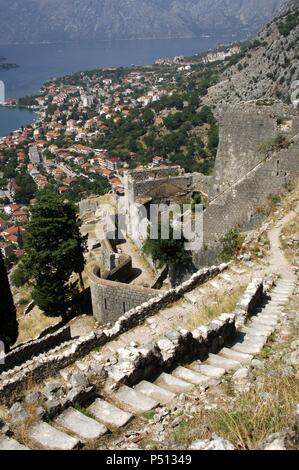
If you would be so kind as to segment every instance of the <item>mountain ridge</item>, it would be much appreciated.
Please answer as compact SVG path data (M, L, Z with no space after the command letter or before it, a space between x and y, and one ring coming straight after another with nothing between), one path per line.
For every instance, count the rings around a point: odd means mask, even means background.
M209 0L86 0L84 4L79 0L13 0L9 3L5 0L0 0L1 15L0 20L0 44L38 42L53 42L88 39L131 39L152 38L195 37L205 34L233 34L240 38L254 34L259 28L276 14L285 2L284 0L214 0L212 4Z

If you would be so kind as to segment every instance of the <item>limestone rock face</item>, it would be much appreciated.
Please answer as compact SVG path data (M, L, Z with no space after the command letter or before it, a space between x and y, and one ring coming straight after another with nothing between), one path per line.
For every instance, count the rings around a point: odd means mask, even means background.
M190 445L189 450L235 450L235 448L229 441L225 440L216 434L213 434L212 438L209 440L201 440L195 441Z

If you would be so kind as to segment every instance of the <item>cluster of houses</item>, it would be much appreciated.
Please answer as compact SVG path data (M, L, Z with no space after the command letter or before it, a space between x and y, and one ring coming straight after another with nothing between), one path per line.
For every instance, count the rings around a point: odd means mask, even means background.
M11 203L3 206L2 217L0 214L0 248L4 258L8 258L14 256L18 258L24 255L23 244L23 235L26 229L26 224L29 219L29 210L27 206L22 206L21 204Z
M202 58L202 63L206 64L208 63L212 63L218 61L223 61L227 58L232 56L236 54L239 54L241 49L240 46L234 46L222 51L216 51L208 53L207 55Z
M44 86L40 95L35 98L38 115L38 120L30 126L16 130L9 135L0 139L0 151L6 149L13 150L17 161L16 172L27 172L33 179L38 190L43 190L48 184L55 185L60 194L66 193L75 187L83 177L93 181L98 177L106 178L109 182L112 191L121 196L124 192L122 177L132 160L137 170L143 170L145 166L139 164L136 152L129 152L125 162L104 148L96 149L94 143L100 137L104 137L109 128L109 121L117 122L128 117L132 110L157 102L168 93L165 88L163 75L149 68L140 70L132 69L120 75L113 74L113 70L99 71L94 74L82 73L78 76L70 76L68 80L57 80L49 82ZM0 205L0 247L5 257L13 255L21 256L23 252L23 237L29 217L30 204L34 202L34 198L27 207L16 203L14 197L18 188L14 177L7 180L6 192L11 202ZM159 155L153 155L152 162L145 167L165 167L167 163ZM182 66L182 58L176 58L175 63ZM69 146L61 145L61 137L64 142L69 142ZM10 100L9 105L17 104L14 100Z

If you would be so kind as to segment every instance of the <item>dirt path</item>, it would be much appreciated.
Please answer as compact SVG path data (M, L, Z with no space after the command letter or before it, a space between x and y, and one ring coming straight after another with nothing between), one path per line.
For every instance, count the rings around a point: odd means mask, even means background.
M268 236L270 243L270 249L268 261L269 261L269 266L267 270L269 272L273 272L280 275L284 278L289 279L295 279L295 275L287 259L284 254L281 246L280 239L281 232L284 226L290 222L299 212L299 203L294 210L290 212L281 219L276 224L273 228L268 231Z

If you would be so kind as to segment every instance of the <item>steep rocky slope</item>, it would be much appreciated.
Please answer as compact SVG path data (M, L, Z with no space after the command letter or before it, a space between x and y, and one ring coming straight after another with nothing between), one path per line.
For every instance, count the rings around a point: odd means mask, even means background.
M207 0L89 0L82 1L76 0L15 0L8 2L4 0L0 0L1 15L0 20L0 43L50 41L79 39L128 38L193 37L205 33L228 34L243 37L257 31L260 26L270 19L286 0L215 0L211 2Z
M299 50L298 46L299 36L299 13L298 0L292 1L293 7L276 18L259 33L256 39L242 48L241 54L230 62L223 73L219 83L209 90L209 100L216 104L221 102L236 103L244 101L264 99L280 99L290 104L295 81L299 79Z

